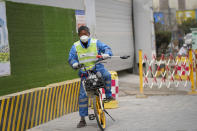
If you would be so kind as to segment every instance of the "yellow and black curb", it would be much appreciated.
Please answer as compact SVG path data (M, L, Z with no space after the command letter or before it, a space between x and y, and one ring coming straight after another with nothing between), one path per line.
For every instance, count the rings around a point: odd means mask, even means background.
M29 90L1 97L0 98L0 131L24 131L26 130L47 122L56 118L64 115L69 113L78 111L79 107L78 102L79 93L80 89L80 79L75 79L73 80L67 81L49 85L45 87L42 87ZM117 73L115 72L110 72L112 76L112 80L117 78Z
M75 80L63 82L56 84L50 85L46 87L42 88L38 88L24 92L20 94L16 95L11 95L0 98L0 131L23 131L25 130L49 121L69 113L74 112L78 110L78 98L80 87L80 81L79 79L75 79Z

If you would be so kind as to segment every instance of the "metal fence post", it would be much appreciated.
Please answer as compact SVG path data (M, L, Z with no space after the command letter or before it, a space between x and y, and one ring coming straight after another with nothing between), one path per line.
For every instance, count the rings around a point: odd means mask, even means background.
M136 98L148 98L146 97L148 96L144 95L143 86L143 69L142 56L142 50L139 50L139 70L140 84L140 93L136 95Z
M191 86L191 92L188 92L188 94L193 95L193 94L197 94L197 91L195 89L194 80L193 67L193 62L192 53L192 49L189 49L189 57L190 65L189 66L190 70L190 74Z

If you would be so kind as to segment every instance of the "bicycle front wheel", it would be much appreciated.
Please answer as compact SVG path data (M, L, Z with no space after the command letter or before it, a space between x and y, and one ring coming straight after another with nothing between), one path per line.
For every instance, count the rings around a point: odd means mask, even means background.
M98 125L101 130L104 131L104 130L106 127L106 122L105 113L102 109L102 108L100 107L104 105L101 105L100 100L98 96L94 96L93 98L93 102L94 112L97 122Z

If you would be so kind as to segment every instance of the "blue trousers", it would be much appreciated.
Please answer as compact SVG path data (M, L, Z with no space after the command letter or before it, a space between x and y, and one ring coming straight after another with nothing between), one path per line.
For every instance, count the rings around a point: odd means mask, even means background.
M84 77L81 78L81 83L79 97L79 114L81 117L88 116L88 98L84 89L83 86L82 81L86 78ZM111 89L111 74L103 67L104 68L99 68L95 70L98 71L102 74L102 76L104 79L106 84L105 93L107 98L112 96ZM83 72L79 72L80 77L82 73Z

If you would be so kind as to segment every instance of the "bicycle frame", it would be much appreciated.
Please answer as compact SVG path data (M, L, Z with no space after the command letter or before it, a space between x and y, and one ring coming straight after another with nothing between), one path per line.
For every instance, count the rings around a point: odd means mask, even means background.
M98 126L101 130L102 131L106 128L106 122L105 111L103 102L101 98L101 93L99 89L101 88L105 88L105 82L101 74L99 74L101 73L96 71L96 65L95 63L95 68L92 69L94 70L86 70L86 67L82 65L83 66L80 66L84 68L86 73L81 75L81 77L84 77L85 75L85 79L81 82L83 83L83 87L87 96L91 97L93 100L93 102L94 114L90 114L89 117L90 120L94 120L96 118Z
M115 121L109 113L104 109L104 105L102 100L101 97L101 93L99 89L101 88L105 88L105 82L101 74L99 74L96 70L96 66L98 63L102 63L99 61L103 60L101 56L99 55L98 54L97 58L99 58L97 62L95 64L93 70L86 70L86 67L82 64L79 65L79 68L84 69L86 73L85 76L85 79L82 81L83 87L87 96L91 96L89 97L93 98L93 102L94 114L91 114L91 117L89 117L90 120L94 120L96 116L97 123L99 127L102 131L106 128L106 118L105 113L110 116L110 118L114 121ZM122 59L126 59L130 57L130 56L115 56L113 57L118 57ZM84 73L83 75L82 73L81 78L84 77Z

